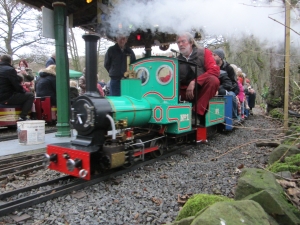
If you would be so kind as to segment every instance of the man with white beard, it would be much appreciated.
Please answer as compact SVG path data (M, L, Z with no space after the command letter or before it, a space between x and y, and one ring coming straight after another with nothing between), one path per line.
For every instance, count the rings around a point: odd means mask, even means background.
M215 61L210 50L197 45L191 33L185 32L185 33L178 35L176 40L180 53L178 59L189 62L197 64L197 79L195 79L195 75L192 68L188 65L184 64L180 64L180 94L182 100L188 100L193 102L197 101L197 108L193 107L193 121L198 117L197 121L201 120L200 121L201 126L204 124L205 114L207 110L210 99L215 96L220 84L219 79L220 70L219 66L217 66ZM198 85L198 96L195 96L195 85Z

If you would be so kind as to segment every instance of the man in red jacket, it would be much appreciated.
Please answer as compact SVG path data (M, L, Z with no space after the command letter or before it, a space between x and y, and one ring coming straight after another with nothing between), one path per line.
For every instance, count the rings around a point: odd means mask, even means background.
M178 59L189 62L197 64L197 80L194 75L192 66L180 64L180 89L181 99L184 100L197 101L197 108L192 108L200 120L202 122L208 106L209 100L214 96L215 96L220 84L219 81L220 68L216 64L211 51L205 48L197 46L193 36L187 32L177 36L177 43L180 53L181 53L178 57ZM198 86L198 96L194 96L195 94L195 87L196 83Z

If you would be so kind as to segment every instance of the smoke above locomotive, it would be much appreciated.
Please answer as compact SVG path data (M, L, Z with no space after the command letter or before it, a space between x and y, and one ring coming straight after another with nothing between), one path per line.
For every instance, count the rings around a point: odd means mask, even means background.
M149 29L153 32L157 31L176 34L186 31L198 30L209 36L240 36L243 34L254 35L262 39L266 39L272 41L284 41L284 26L269 18L270 17L284 23L284 4L280 2L260 0L255 1L245 0L233 0L229 2L221 0L191 0L187 1L177 0L167 0L161 1L159 0L145 1L127 0L129 1L119 1L113 5L112 11L103 10L110 13L104 19L109 26L112 37L121 30L129 33L138 29ZM296 18L298 12L294 11L291 18Z

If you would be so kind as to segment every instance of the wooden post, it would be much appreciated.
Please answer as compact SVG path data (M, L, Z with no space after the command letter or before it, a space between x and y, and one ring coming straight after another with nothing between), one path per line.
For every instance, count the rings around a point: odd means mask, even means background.
M284 104L284 132L288 130L288 115L289 97L289 81L290 61L290 1L285 0L285 85Z

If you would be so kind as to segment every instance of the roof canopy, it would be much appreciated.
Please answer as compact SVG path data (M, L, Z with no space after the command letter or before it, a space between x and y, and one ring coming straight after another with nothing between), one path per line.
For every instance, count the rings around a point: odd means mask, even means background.
M97 3L101 1L101 0L94 0L88 4L86 0L60 0L60 2L65 2L66 4L67 15L69 16L71 23L71 27L80 27L88 31L96 33L100 25L97 20L97 14L99 13L99 9L97 7ZM157 32L155 34L153 33L142 30L138 30L131 33L128 38L127 45L131 47L144 47L148 48L154 45L154 40L157 40L163 45L162 50L166 50L167 44L175 42L175 35ZM43 6L50 9L53 9L52 4L56 0L38 0L40 1L32 0L17 0L32 7L39 9ZM115 41L115 38L110 36L106 34L101 34L102 36L105 35L109 40ZM108 0L102 0L102 3L107 4ZM139 38L136 37L140 34Z
M59 1L51 0L16 0L22 3L24 3L30 6L39 10L44 6L45 7L53 10L52 6L53 2L64 2L66 5L67 14L70 18L70 23L71 23L73 27L78 27L80 26L88 30L93 30L97 25L97 0L92 1L91 3L87 3L86 0L57 0Z

